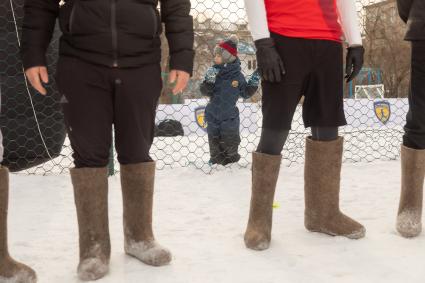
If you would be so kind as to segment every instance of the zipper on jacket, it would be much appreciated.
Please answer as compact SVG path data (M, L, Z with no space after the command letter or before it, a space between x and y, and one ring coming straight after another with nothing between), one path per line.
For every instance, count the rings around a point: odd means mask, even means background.
M153 37L155 37L157 33L158 29L158 17L157 19L156 9L153 7L151 7L151 12L153 16L153 22L154 20L153 27Z
M75 0L72 6L71 13L70 11L69 26L69 31L71 35L72 33L74 20L76 7L78 3L78 0Z
M112 40L113 58L113 62L112 66L116 68L117 66L118 68L118 44L117 33L116 14L116 0L110 0L111 8L111 28Z

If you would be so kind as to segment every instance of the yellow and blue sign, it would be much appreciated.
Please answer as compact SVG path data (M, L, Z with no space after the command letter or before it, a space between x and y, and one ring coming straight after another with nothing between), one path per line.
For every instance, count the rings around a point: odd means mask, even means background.
M207 131L207 123L205 117L205 106L203 106L196 108L194 111L195 116L195 120L198 126L205 131Z
M374 110L375 114L379 121L383 123L385 125L389 120L391 116L391 106L389 102L384 100L380 101L378 101L374 102Z

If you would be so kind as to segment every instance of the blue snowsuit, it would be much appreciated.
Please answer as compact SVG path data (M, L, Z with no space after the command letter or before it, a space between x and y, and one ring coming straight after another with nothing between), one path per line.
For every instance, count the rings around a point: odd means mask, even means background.
M202 94L211 98L207 106L205 112L210 149L211 158L210 163L226 164L236 162L241 158L238 152L238 147L240 143L240 135L239 128L240 124L239 111L236 104L240 97L247 99L254 95L258 88L260 79L257 71L254 73L247 82L241 71L240 60L236 59L234 62L221 65L215 65L207 71L206 77L200 88Z

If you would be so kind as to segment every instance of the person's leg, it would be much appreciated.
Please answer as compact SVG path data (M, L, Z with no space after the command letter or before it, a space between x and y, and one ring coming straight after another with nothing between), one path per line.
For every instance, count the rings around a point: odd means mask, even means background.
M83 168L75 168L71 169L72 182L74 189L74 195L79 228L80 261L78 267L78 275L81 280L86 281L90 281L99 279L108 274L111 249L109 232L108 209L108 171L106 167L93 168L85 167Z
M305 169L305 227L310 231L323 233L336 236L343 236L354 239L362 238L365 234L365 230L362 225L342 213L339 207L340 181L343 151L343 138L338 137L338 127L346 124L343 106L343 54L342 45L334 42L326 41L312 41L317 62L317 68L311 75L305 95L303 114L305 125L312 128L312 137L306 138Z
M409 111L406 119L405 132L401 149L402 179L401 194L396 227L399 233L405 237L413 237L417 236L421 233L422 229L423 188L425 172L425 114L423 110L425 109L425 41L412 42L412 57L411 86L409 96Z
M224 152L221 145L221 140L220 135L219 124L211 118L209 118L207 122L208 124L207 130L208 136L209 145L210 153L210 160L209 162L211 165L216 164L220 164L223 162L224 158Z
M273 211L273 203L276 186L280 169L281 158L281 152L291 126L293 116L302 94L302 90L309 72L311 64L311 59L305 54L309 54L309 47L305 45L305 40L286 38L272 33L275 40L277 50L283 60L287 72L280 83L272 83L265 81L262 82L262 87L263 93L262 100L263 128L261 136L261 140L257 151L253 152L252 175L252 191L249 218L247 227L244 238L246 247L255 250L263 250L269 248L271 239Z
M78 266L78 275L81 280L95 280L105 276L109 269L110 243L108 220L108 193L107 166L109 159L109 152L112 140L112 120L113 114L112 101L113 91L108 76L109 69L90 64L74 59L61 57L59 61L57 79L60 93L65 96L63 107L65 122L74 155L75 168L70 170L73 185L79 228L80 262Z
M113 86L108 78L109 69L86 63L77 59L66 57L61 57L58 62L57 79L58 88L61 95L63 95L62 104L65 124L73 152L74 163L76 168L95 168L106 167L109 161L110 148L112 143L113 101Z
M156 110L162 86L160 65L149 65L142 68L117 70L114 75L117 82L114 106L115 112L115 119L116 147L121 170L121 180L123 197L125 246L125 252L130 255L149 265L158 266L168 264L171 260L171 253L156 242L152 227L152 217L155 171L155 162L150 158L149 153L154 137L154 125Z
M257 152L272 155L280 155L286 142L289 135L289 130L275 130L271 129L263 128L261 133L260 140L260 141L257 148Z
M159 65L154 64L138 68L116 70L114 74L116 94L114 100L114 124L116 148L119 162L122 165L143 163L152 161L149 152L153 142L154 137L155 117L159 98L162 88L161 70Z
M338 139L338 127L311 127L311 132L312 134L311 139L315 141L333 141Z
M15 261L9 254L8 245L8 226L7 222L8 214L9 188L9 169L1 165L3 158L4 151L3 142L3 136L0 129L0 282L6 281L7 282L11 282L13 277L18 282L36 283L36 272L24 264ZM1 105L1 95L0 97L0 107Z
M223 121L221 125L221 129L222 147L224 151L224 160L223 165L225 165L238 162L240 160L240 156L238 152L238 149L241 141L240 136L240 121L239 116L229 120Z
M425 109L425 64L424 66L425 58L425 41L412 42L411 67L411 80L409 96L409 110L406 118L405 133L403 137L403 145L410 148L420 150L425 149L425 112L422 110Z
M34 283L37 281L36 274L31 268L21 263L15 261L9 254L8 247L7 222L9 191L9 172L7 168L0 166L0 282L17 282Z
M265 128L263 126L259 144L255 153L253 153L252 170L252 192L249 219L248 224L244 238L247 247L254 250L264 250L269 248L271 239L272 224L273 218L273 206L274 196L280 168L281 158L282 160L281 152L287 139L289 133L289 129L282 129L278 130Z

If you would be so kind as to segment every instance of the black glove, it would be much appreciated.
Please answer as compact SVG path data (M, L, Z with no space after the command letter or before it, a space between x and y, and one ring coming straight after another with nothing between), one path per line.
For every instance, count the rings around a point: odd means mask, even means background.
M356 46L352 47L349 47L346 59L346 74L345 78L347 79L347 83L353 80L360 72L363 66L365 49L361 46Z
M282 60L276 50L274 40L271 38L264 38L255 41L255 45L257 50L256 54L258 63L258 70L262 79L271 82L280 82L285 72L284 66Z

